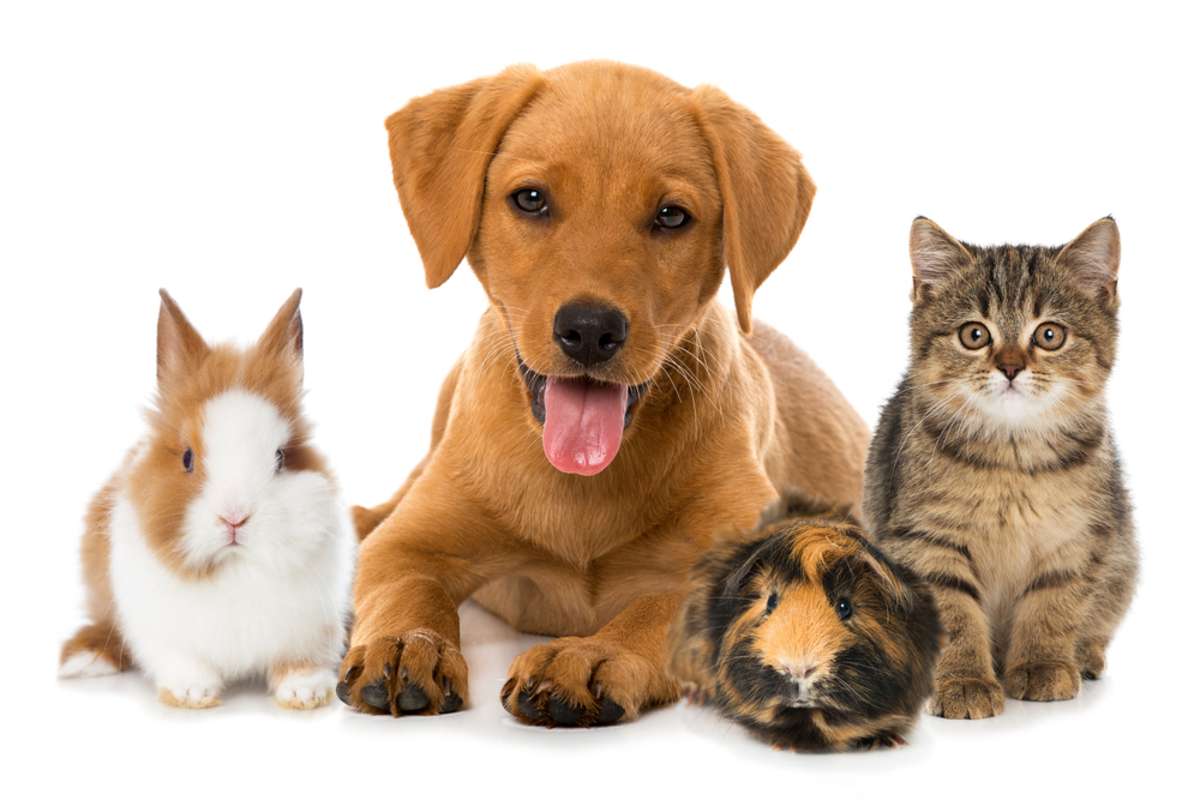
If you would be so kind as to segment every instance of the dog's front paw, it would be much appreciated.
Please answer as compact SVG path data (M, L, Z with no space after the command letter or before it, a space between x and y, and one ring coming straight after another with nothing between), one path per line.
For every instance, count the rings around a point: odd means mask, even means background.
M509 677L500 695L506 709L523 722L550 727L586 727L607 725L636 718L642 710L678 699L679 689L658 665L618 644L596 638L565 637L532 648L516 658L510 668Z
M998 715L1002 712L1004 703L1004 692L997 681L989 677L942 676L935 679L934 691L929 703L929 710L931 714L949 719L982 719Z
M1075 665L1064 662L1039 662L1020 665L1008 670L1005 675L1005 689L1008 695L1014 699L1036 701L1055 701L1071 699L1077 695L1080 687L1080 671Z
M414 629L398 636L380 637L350 650L342 661L336 692L341 701L365 713L401 715L450 713L461 709L468 700L467 665L457 646L432 630Z

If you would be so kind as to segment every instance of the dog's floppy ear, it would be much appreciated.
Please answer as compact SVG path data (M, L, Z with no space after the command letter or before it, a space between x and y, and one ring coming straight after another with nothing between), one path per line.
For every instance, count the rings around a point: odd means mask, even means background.
M808 216L816 187L802 165L800 155L753 114L713 87L700 87L694 91L698 122L710 146L723 203L724 257L730 271L739 325L748 334L752 324L751 304L754 292L786 256L795 243Z
M443 90L413 100L386 120L394 180L404 213L425 266L427 286L435 288L447 280L468 252L479 221L485 177L488 166L508 126L538 90L542 80L537 70L528 66L514 66L497 75Z

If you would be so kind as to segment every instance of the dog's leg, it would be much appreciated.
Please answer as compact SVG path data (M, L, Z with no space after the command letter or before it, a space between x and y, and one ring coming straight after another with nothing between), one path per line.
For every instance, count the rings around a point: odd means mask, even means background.
M463 707L468 701L467 665L460 651L458 605L488 580L519 563L518 547L478 509L464 498L446 502L446 497L462 497L443 476L435 481L422 481L414 486L403 507L386 519L362 544L355 590L355 620L350 647L340 667L337 697L364 713L401 715L447 713ZM424 489L432 484L439 487L436 493Z
M635 718L644 710L678 700L680 687L667 673L667 631L682 602L682 594L647 595L634 601L597 633L587 637L565 637L531 648L515 660L500 698L508 711L525 722L553 727L573 727L606 725Z

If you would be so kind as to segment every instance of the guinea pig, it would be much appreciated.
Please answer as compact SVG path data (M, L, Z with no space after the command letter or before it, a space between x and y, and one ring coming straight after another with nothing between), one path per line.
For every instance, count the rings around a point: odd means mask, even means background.
M670 634L670 670L690 698L708 704L776 748L809 751L868 749L900 745L932 690L933 670L941 644L942 630L931 591L908 570L890 561L872 545L848 512L829 509L793 493L766 510L756 530L718 542L692 569L687 598Z

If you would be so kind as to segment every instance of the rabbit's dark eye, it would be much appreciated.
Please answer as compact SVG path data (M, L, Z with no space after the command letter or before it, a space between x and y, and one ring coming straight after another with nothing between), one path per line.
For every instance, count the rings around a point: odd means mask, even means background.
M284 465L284 453L283 449L277 449L275 452L275 471L277 472L281 471Z
M769 614L777 607L779 600L778 592L772 591L768 596L766 602L765 611Z
M835 610L840 620L847 620L853 613L853 608L849 599L845 598L840 598L835 605Z
M185 471L189 473L193 472L194 462L194 455L191 448L187 448L184 452L182 458L182 463Z

